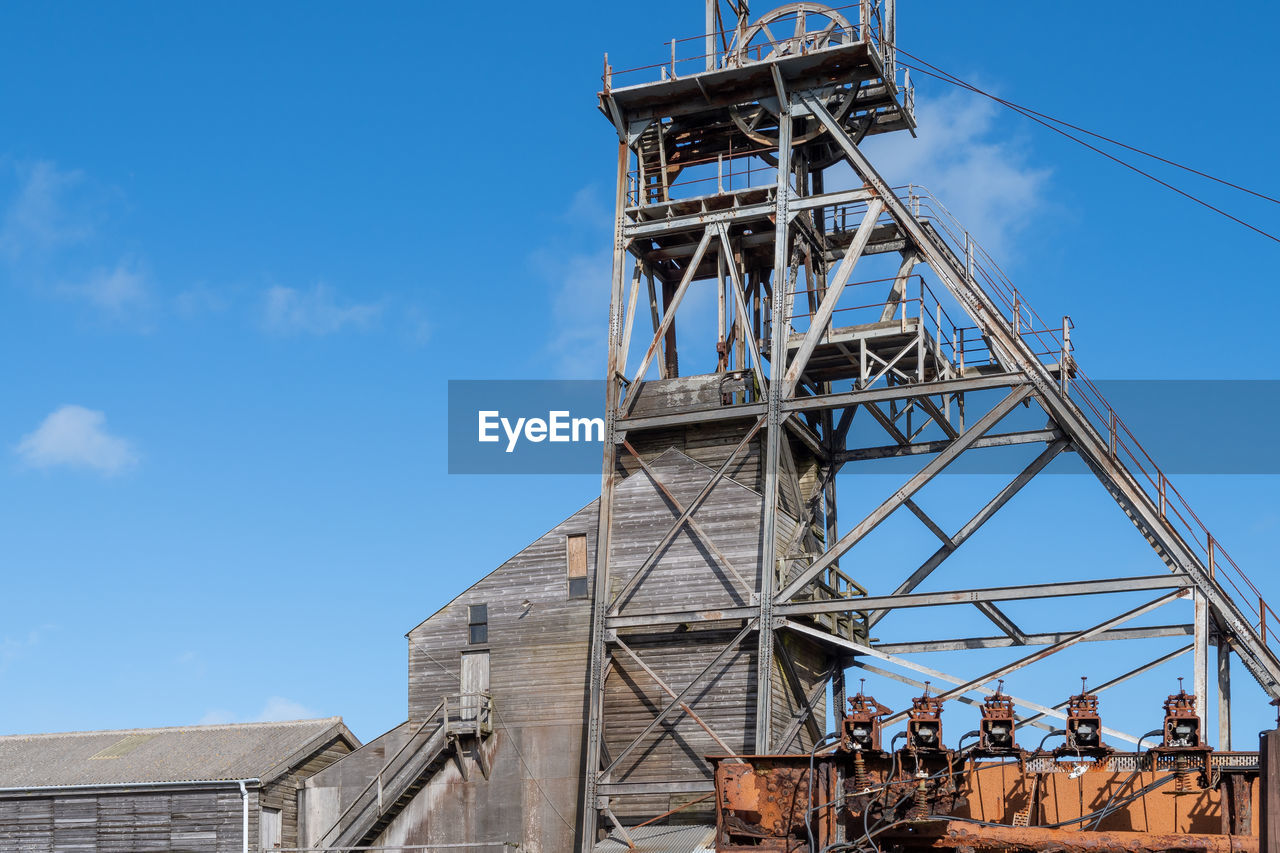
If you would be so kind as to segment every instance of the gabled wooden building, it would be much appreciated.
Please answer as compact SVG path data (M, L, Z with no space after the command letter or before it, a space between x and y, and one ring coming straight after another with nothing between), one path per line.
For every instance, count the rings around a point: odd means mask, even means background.
M188 851L192 853L236 853L298 846L298 792L304 779L362 746L338 717L317 720L0 736L0 851L100 850L105 851Z

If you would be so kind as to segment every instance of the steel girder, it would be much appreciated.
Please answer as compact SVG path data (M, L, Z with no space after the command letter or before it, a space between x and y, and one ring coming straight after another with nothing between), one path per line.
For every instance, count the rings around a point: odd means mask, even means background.
M1066 346L1056 364L1046 364L973 275L971 257L959 257L930 221L893 193L816 91L791 92L775 73L779 143L770 154L776 166L772 186L717 193L714 199L650 203L630 195L629 170L645 132L621 114L610 325L605 451L594 580L582 849L591 850L599 814L608 813L610 799L654 789L610 778L621 756L602 761L605 676L616 651L635 660L670 698L645 731L680 713L726 745L685 701L702 676L754 632L756 653L755 752L786 747L811 720L800 712L771 743L776 633L785 630L827 645L872 672L890 673L866 662L873 658L953 685L944 695L967 702L990 692L987 682L1081 643L1132 642L1193 635L1193 644L1155 657L1104 684L1120 683L1193 649L1198 696L1205 696L1207 645L1211 629L1219 634L1219 649L1232 648L1268 694L1280 698L1280 663L1246 616L1071 397L1072 358ZM1075 451L1171 569L1162 575L918 593L915 588L1065 450ZM647 612L628 605L668 543L686 527L719 553L694 516L749 443L763 438L760 552L767 556L746 604L694 603L685 611ZM640 569L611 595L610 552L620 455L641 456L627 441L658 430L740 422L743 437L695 498L678 506L670 529ZM632 409L654 364L660 380L674 377L676 313L689 289L711 281L718 290L718 373L752 380L731 402L656 413ZM940 549L886 595L830 593L841 562L872 529L904 506L940 541ZM954 533L947 533L913 498L961 455L1019 443L1042 447L1025 468ZM860 257L895 250L904 260L874 321L906 340L895 350L874 351L857 330L840 335L834 318ZM667 685L623 638L628 632L652 636L711 621L738 629L689 685ZM1080 630L1032 630L1011 621L996 603L1067 596L1129 594L1143 590L1171 590L1141 606ZM835 472L872 458L919 456L930 459L868 515L837 534ZM931 340L923 313L908 324L905 292L916 265L928 269L975 327L989 355L989 364L974 368L956 346L945 356L940 325ZM1002 635L883 643L867 640L866 630L897 609L962 604L978 607ZM819 121L862 187L824 193L820 171L807 168L804 148L790 145L792 120ZM922 666L906 657L916 652L1023 647L1037 650L993 671L963 677ZM1198 603L1193 623L1121 628L1124 622L1188 595ZM652 334L637 368L628 374L630 342L638 310L637 289L649 279ZM824 345L848 355L852 382L814 377L811 361ZM787 436L798 435L823 472L807 494L797 477ZM860 411L882 427L892 443L849 446L849 424ZM1020 405L1037 405L1049 420L1043 429L998 431L1004 418ZM1062 715L1058 707L1016 697L1031 723ZM801 291L811 297L808 328L792 333ZM854 228L827 228L833 211L854 210ZM705 791L706 782L672 779L664 791ZM976 412L982 392L1005 390L1001 401ZM669 284L660 310L652 281ZM846 635L838 627L856 621L862 634ZM813 708L817 696L797 696L803 707ZM744 589L753 580L733 569ZM1220 696L1229 694L1229 682L1220 678ZM782 536L783 519L797 534Z

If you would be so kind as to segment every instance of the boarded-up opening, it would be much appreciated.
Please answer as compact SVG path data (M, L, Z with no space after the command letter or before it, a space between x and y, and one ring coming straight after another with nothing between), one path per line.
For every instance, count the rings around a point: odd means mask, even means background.
M571 599L587 597L587 551L585 534L575 534L567 536L566 544L567 550L567 563L568 597Z
M484 651L462 653L461 680L461 716L464 721L475 721L483 704L483 695L489 692L489 653Z
M282 815L280 809L262 808L260 815L260 825L259 830L260 846L265 850L281 847L282 821Z

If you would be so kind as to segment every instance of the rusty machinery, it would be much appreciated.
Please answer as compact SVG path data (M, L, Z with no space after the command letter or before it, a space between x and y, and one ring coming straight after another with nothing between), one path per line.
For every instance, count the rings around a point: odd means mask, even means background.
M812 754L714 758L718 853L857 850L902 853L941 849L1021 851L1253 851L1259 849L1254 819L1260 796L1258 752L1215 753L1203 740L1195 696L1180 689L1165 700L1162 740L1143 753L1114 750L1102 741L1102 721L1096 696L1085 689L1067 700L1066 745L1028 751L1016 745L1018 719L1002 685L982 703L978 741L968 749L949 749L943 741L943 698L929 694L927 689L905 712L906 726L884 750L881 724L892 712L862 690L852 698L836 732L820 742Z
M975 750L975 755L994 756L1015 755L1020 753L1015 740L1016 719L1011 698L1003 693L1003 680L1001 680L996 692L985 700L982 706L978 745Z
M1066 739L1064 745L1057 750L1061 754L1068 754L1082 757L1101 758L1113 751L1102 740L1102 728L1097 695L1087 692L1087 679L1082 677L1081 693L1071 696L1067 704Z
M852 784L856 792L865 792L870 786L866 760L869 755L881 759L886 755L882 748L880 718L890 713L890 709L865 694L865 678L859 693L848 699L849 708L841 724L840 750L852 756L853 765Z
M1164 704L1165 715L1160 746L1152 750L1157 766L1163 769L1170 769L1177 773L1176 792L1187 793L1209 786L1212 772L1210 757L1212 748L1204 744L1201 738L1201 720L1197 712L1197 697L1183 690L1180 677L1178 693L1169 695Z

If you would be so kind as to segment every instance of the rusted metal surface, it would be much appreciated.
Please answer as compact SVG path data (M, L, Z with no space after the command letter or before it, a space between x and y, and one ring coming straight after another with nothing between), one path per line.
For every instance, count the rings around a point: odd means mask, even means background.
M831 801L833 765L830 761L816 761L811 787L808 756L753 756L746 759L748 763L730 763L714 758L717 811L717 851L779 851L785 853L809 850L809 832L805 824L811 804ZM835 823L830 809L824 814L817 814L814 820L815 842L821 847L834 838Z
M989 826L957 821L940 823L937 828L925 826L912 833L907 846L916 849L953 849L979 851L1044 851L1050 853L1175 853L1256 853L1259 849L1258 838L1251 837L1198 834L1173 834L1138 832L1096 832L1028 827Z
M880 718L891 710L860 690L858 694L848 699L849 707L845 715L841 728L842 734L840 748L847 752L859 751L865 753L882 752Z
M1178 694L1169 695L1164 705L1165 715L1162 748L1166 750L1180 749L1197 749L1204 748L1201 738L1202 721L1197 712L1197 697L1180 689ZM1183 679L1179 678L1180 686Z
M983 762L966 766L958 784L966 805L953 813L958 816L998 823L1013 824L1019 811L1026 810L1028 824L1044 826L1073 821L1104 831L1133 831L1163 833L1220 834L1223 820L1222 788L1199 789L1179 794L1169 772L1128 772L1100 769L1092 762L1060 761L1061 772L1024 773L1017 763ZM1253 785L1242 775L1235 814L1228 810L1227 821L1241 827L1241 812L1252 812ZM1145 787L1167 780L1130 804L1127 799Z
M879 849L906 852L942 847L1002 850L1255 850L1259 790L1257 764L1245 754L1230 753L1231 761L1213 764L1210 748L1196 745L1194 699L1181 690L1165 703L1169 748L1161 744L1141 753L1111 751L1095 756L1013 748L1001 755L983 751L955 752L940 742L941 700L928 694L913 699L906 745L894 754L868 748L879 740L872 731L889 710L861 691L851 701L841 728L841 749L813 756L814 791L809 793L807 756L747 756L743 765L715 758L719 851L770 850L822 850L838 840L868 849L877 836ZM987 701L983 717L998 735L990 745L1012 744L1010 699L1000 690ZM1071 698L1074 720L1099 723L1095 698L1086 692ZM812 813L812 848L808 847L803 814ZM1180 785L1185 763L1195 773L1195 784Z

